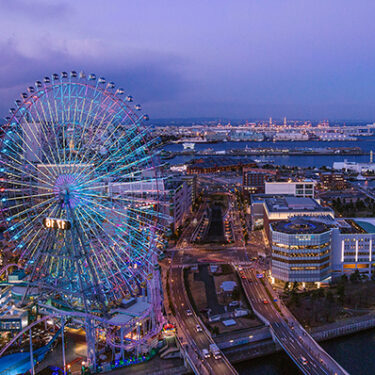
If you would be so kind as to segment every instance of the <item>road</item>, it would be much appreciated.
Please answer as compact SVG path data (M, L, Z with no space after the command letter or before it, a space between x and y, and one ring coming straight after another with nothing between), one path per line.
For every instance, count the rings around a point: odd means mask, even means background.
M215 359L211 356L210 358L203 358L202 353L202 349L209 349L210 344L215 343L195 314L188 300L185 289L183 277L183 266L171 268L170 275L170 283L171 297L175 310L175 314L178 333L184 350L194 364L199 374L222 375L237 374L236 370L232 367L228 360L222 355L222 359ZM198 323L203 328L203 332L197 332L197 328ZM192 315L188 317L187 310L192 310Z
M342 375L348 373L313 340L284 305L277 301L278 307L274 306L272 288L268 287L271 298L260 280L256 276L259 269L265 270L268 268L267 261L259 260L250 263L250 258L254 258L259 254L268 255L269 251L260 231L250 233L250 243L245 247L240 230L240 218L233 212L231 216L232 226L235 232L236 243L229 246L206 245L194 246L189 245L189 231L188 227L175 249L170 249L174 252L173 261L170 268L173 281L171 289L172 298L176 313L177 323L183 335L183 339L187 342L187 353L198 365L201 360L202 371L214 374L234 373L228 361L211 358L202 361L200 354L204 348L208 348L213 339L205 332L197 333L196 325L201 323L195 315L187 316L186 309L193 311L188 300L184 286L182 271L184 265L202 263L216 263L241 264L246 277L242 281L245 292L253 308L270 328L274 338L282 347L301 370L304 374L319 375ZM229 208L235 207L237 202L230 202ZM268 280L264 279L266 286ZM233 200L234 196L229 196Z
M319 375L325 375L332 374L339 375L348 374L341 366L320 347L302 327L289 311L278 301L279 312L273 302L274 296L270 299L263 284L257 276L257 272L251 268L244 268L243 271L246 277L242 281L245 292L254 310L264 318L269 324L272 333L278 342L301 370L304 374ZM268 288L269 292L272 293L272 289Z

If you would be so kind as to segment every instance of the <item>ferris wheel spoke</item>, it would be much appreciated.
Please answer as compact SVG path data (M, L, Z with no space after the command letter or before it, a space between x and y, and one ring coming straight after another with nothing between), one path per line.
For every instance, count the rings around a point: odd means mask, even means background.
M81 193L81 194L93 197L104 199L110 201L123 202L126 204L133 203L137 203L149 205L163 205L167 207L168 203L162 202L156 198L144 198L140 196L133 195L129 194L135 192L133 191L117 193L119 195L113 195L113 193L109 196L94 194L89 192L85 193ZM98 189L103 189L103 185L96 185L98 186L91 187L89 191L94 191ZM148 193L151 191L145 190L146 193ZM84 189L81 191L85 191L88 189ZM154 194L155 192L150 192Z
M150 221L146 221L148 220L143 216L142 219L144 220L136 219L135 217L127 215L126 213L121 212L117 210L116 211L114 207L107 207L89 198L86 199L92 203L93 204L98 205L101 207L100 208L108 210L109 212L114 211L121 216L125 217L138 222L141 224L146 223L150 225L156 225ZM147 210L146 212L142 210L128 207L125 209L130 210L136 212L135 215L140 215L138 214L146 215L144 214L149 215L150 213L153 217L155 212L158 214L157 217L160 217L158 212L154 211ZM89 197L106 198L103 196L89 194L85 194L81 193L81 195L87 196ZM162 229L164 227L160 226L160 227L156 226L158 229ZM170 218L166 216L166 218L168 218L169 219ZM133 228L131 229L135 229L137 228Z
M130 216L113 208L109 208L97 202L90 200L92 201L88 201L91 203L90 208L91 210L92 208L92 204L98 206L100 210L101 209L105 210L109 213L111 213L115 212L116 214L126 218L137 222L141 224L143 224L147 221L142 221L133 217ZM121 224L124 225L130 229L137 232L141 237L143 236L142 231L133 226L132 226L128 223L122 220ZM133 241L134 239L138 244L139 245L143 246L143 243L142 243L140 238L133 237ZM116 228L116 224L111 222L106 217L106 220L110 222ZM119 230L124 232L124 231L118 228Z
M122 272L122 271L119 267L118 261L115 260L112 255L108 250L108 246L104 245L100 239L100 234L95 231L89 224L84 216L79 212L79 214L85 223L90 229L90 230L96 237L102 247L103 251L99 254L103 261L103 264L107 264L104 257L103 258L103 253L105 253L112 262L112 263L119 273L121 276ZM115 278L111 267L107 265L108 268L113 277ZM126 268L126 265L123 260L123 259L119 258L121 264L121 261L124 265ZM93 252L96 257L96 250L92 248ZM80 222L81 228L81 230L83 230L83 226ZM121 281L126 282L125 278ZM105 275L106 274L103 269L103 274ZM92 247L92 245L90 242L90 246ZM120 285L117 286L120 287ZM101 261L100 264L101 266Z
M117 229L118 230L124 234L126 234L126 232L122 229L121 228L116 226L116 224L112 222L106 217L98 211L96 211L91 205L89 209L99 216L104 220L105 220L111 224L113 228ZM106 234L108 236L114 241L115 241L112 236L111 236L103 229L101 224L94 219L93 219L103 230ZM126 252L124 248L119 245L119 247L124 253L127 257L131 258L130 254L127 252ZM129 246L131 247L131 244L126 240L118 235L114 234L118 237L123 241ZM147 262L149 262L150 261L146 258L142 258ZM84 211L87 213L87 212L85 209ZM118 244L117 242L116 240L116 244Z
M13 198L7 198L6 201L18 200L30 198L42 197L49 196L55 194L52 192L48 193L44 193L32 195L22 196L17 196Z
M94 168L96 169L89 173L93 173L112 159L112 160L119 154L118 156L121 157L121 152L128 149L136 144L137 143L133 140L124 146L117 149L118 150L114 153L109 153L109 155ZM134 150L132 152L130 157L128 157L132 159L131 162L135 162L133 161L138 159L136 157L144 155L146 150L155 145L156 145L157 141L155 140L151 140L146 143L141 145ZM94 160L97 156L97 152L96 152L89 162L89 163ZM127 158L121 158L122 163L123 162L127 162ZM81 172L83 173L86 171L84 170ZM107 141L109 138L108 136Z
M63 84L60 84L60 98L61 112L60 110L61 116L61 125L60 127L62 131L62 144L63 160L64 166L66 163L66 148L65 129L66 121L65 114L66 110L65 106L63 90L64 86ZM56 96L54 96L55 107L56 111L56 117L58 120L58 113L57 109ZM70 108L70 102L68 107Z
M51 190L51 188L44 186L32 184L31 183L27 184L23 182L18 181L19 176L7 172L7 175L9 175L13 177L13 179L10 179L0 178L0 182L6 184L7 184L10 186L22 186L30 189L47 190ZM7 191L14 191L11 189L7 189ZM18 189L15 190L18 191Z
M5 166L12 170L15 170L19 172L20 174L19 176L7 171L5 171L5 174L13 176L17 176L17 178L21 178L25 173L26 175L26 171L16 167L7 163L3 160L0 160L0 163ZM32 178L38 181L44 185L49 186L52 188L53 188L53 184L52 186L50 183L43 180L39 178L34 175L32 175ZM32 185L34 186L39 188L39 186L37 185Z
M95 250L92 246L92 244L90 240L87 235L86 231L85 231L83 226L79 219L78 218L78 223L80 227L80 231L85 239L87 244L88 244L92 251L91 250L91 255L93 255L97 261L97 264L101 269L103 273L104 276L106 273L102 266L102 265L98 258ZM93 267L95 272L96 272L97 279L100 280L100 277L95 267ZM82 246L85 246L85 244L82 244Z
M55 145L56 158L54 157L55 160L57 165L61 164L61 160L59 154L59 149L58 144L57 135L55 131L55 123L52 111L49 97L48 92L48 90L46 90L46 95L38 100L38 103L42 111L45 123L46 124L47 124L51 123L51 127L54 137L55 143L54 141ZM43 103L44 99L47 103L48 109L50 117L50 121L48 121L45 109ZM48 138L46 138L50 151L52 155L54 154L50 144L48 141ZM40 112L36 111L38 118L41 123L43 123L40 118L39 113Z
M8 216L6 221L10 221L13 220L21 215L23 215L28 214L28 213L33 211L37 208L39 208L45 205L45 204L49 204L50 202L54 201L54 198L51 198L33 206L33 207L26 208L25 210L18 212L10 217L9 218ZM2 211L5 212L12 210L19 207L23 207L25 206L24 203L21 203L21 204L10 206L12 207L3 208Z
M38 248L38 245L36 245L33 249L31 246L35 239L39 238L39 233L44 229L41 226L32 238L31 241L27 242L27 238L33 233L32 231L28 231L24 241L25 243L24 248L25 246L25 250L21 253L20 258L21 259L23 259L24 258L26 253L28 252L30 257L30 259L34 256L35 252ZM54 214L55 210L56 208L57 210L57 206L55 206L52 211L51 213ZM44 237L41 237L38 243L39 244L42 242L43 238ZM31 227L32 223L30 223L30 225ZM32 250L29 249L31 248Z
M112 253L107 250L111 247L109 246L103 245L101 241L101 244L104 250L108 256L112 259L125 283L130 287L131 287L127 280L123 277L123 270L120 269L115 259L116 257L118 262L119 261L123 263L125 268L129 272L135 277L135 275L129 267L124 261L120 255L115 253L115 258L111 255ZM111 243L115 244L125 255L128 259L132 259L131 258L124 250L123 246L122 246L111 236L106 232L105 231L105 236L109 238L110 242ZM83 209L86 215L90 217L93 222L100 227L102 225L85 210ZM97 237L100 238L100 236Z
M85 151L82 157L82 160L85 160L85 157L87 152L90 148L92 146L93 142L95 139L98 131L101 127L103 123L104 119L104 116L101 121L97 127L96 128L94 133L91 138L89 143L86 147ZM111 124L112 120L106 125L106 126L104 130L101 131L104 132L105 132ZM85 127L81 135L84 136L85 134ZM107 96L105 100L109 98ZM112 104L110 105L113 105L113 101ZM96 115L95 116L96 118Z
M39 155L35 152L33 148L30 147L29 143L32 145L33 141L30 137L28 133L23 127L20 121L17 118L15 119L21 129L23 129L24 135L28 138L29 142L26 139L21 136L20 131L16 131L11 134L14 134L20 139L22 143L26 145L27 147L40 162L43 163L39 157ZM42 147L38 138L35 133L34 129L32 129L31 125L28 121L26 117L23 118L24 122L27 126L33 137L35 142L38 144L39 148L43 153L48 161L48 157L45 153ZM15 142L15 144L25 152L24 148L19 144ZM34 123L35 129L37 129L37 126L32 116L31 116Z
M39 121L41 133L44 137L44 139L48 147L51 157L53 160L53 164L57 165L58 164L55 158L54 154L48 141L48 138L46 134L45 125L44 121L42 121L39 115L39 113L37 110L37 116ZM38 126L32 113L29 109L28 111L28 115L31 119L34 126L37 130ZM46 152L42 146L42 145L40 146L43 152L46 157L46 160L50 163L49 159L47 156ZM58 172L57 167L56 168L56 172ZM27 118L25 118L25 121L27 121Z
M88 123L89 115L91 115L92 105L93 103L96 99L95 95L91 100L90 104L89 109L86 115L86 119L84 123L83 129L81 132L80 138L78 144L77 143L78 149L82 146L82 144L83 140L86 134L86 128ZM92 123L94 123L96 120L97 115L100 108L103 103L103 96L101 92L100 93L101 99L97 106L97 110L94 116ZM77 154L73 162L76 163L77 161ZM81 113L81 117L80 122L82 121L82 111ZM108 97L105 97L104 100L108 100ZM99 86L96 86L95 90L97 90Z
M77 98L75 98L74 105L73 122L72 120L73 125L71 133L72 135L69 145L69 151L70 149L69 156L69 164L71 164L72 152L74 148L74 139L76 123L76 116L77 112L78 102Z
M109 177L129 169L133 167L138 167L143 163L151 160L152 159L152 155L147 155L147 156L137 161L135 161L110 171L105 174L101 174L97 177L93 179L90 179L88 182L81 184L81 187L90 184L97 181L104 180ZM87 176L93 172L95 170L90 170L92 171L88 172ZM97 168L95 168L96 172Z

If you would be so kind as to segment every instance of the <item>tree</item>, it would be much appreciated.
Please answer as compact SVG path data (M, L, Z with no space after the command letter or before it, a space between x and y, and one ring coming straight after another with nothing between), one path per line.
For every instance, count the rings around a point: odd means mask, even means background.
M348 282L348 278L346 274L343 274L341 277L340 282L344 284Z
M298 286L299 286L297 281L296 280L293 284L292 291L294 291L294 292L298 290Z
M340 283L337 288L338 301L339 301L341 305L343 305L345 300L345 284L341 283Z
M298 293L292 292L291 299L291 304L293 304L298 307L299 305L300 307L300 297Z
M357 269L352 273L351 273L350 277L350 281L354 283L358 282L361 278L361 277L360 273L358 269Z
M328 291L326 295L326 299L327 301L330 305L333 304L334 300L334 297L332 292L330 291Z

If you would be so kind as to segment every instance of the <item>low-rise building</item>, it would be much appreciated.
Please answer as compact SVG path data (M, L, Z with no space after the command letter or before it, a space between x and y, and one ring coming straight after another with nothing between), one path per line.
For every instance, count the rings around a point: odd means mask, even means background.
M335 172L326 172L320 174L320 181L321 185L324 190L342 190L346 188L346 181L345 181L343 173Z
M265 193L265 185L266 181L274 181L277 175L277 172L273 170L262 169L250 168L243 168L243 190L250 194L256 194Z
M187 174L196 174L217 173L225 171L241 171L245 167L255 167L256 163L252 160L247 158L219 157L204 157L199 159L194 159L188 164L187 169Z
M297 197L307 197L314 198L314 190L316 182L312 180L307 180L297 181L287 180L289 181L273 182L265 182L265 194L282 194L293 195Z
M333 165L333 169L347 172L351 172L358 173L367 172L372 171L370 172L375 172L375 163L360 163L352 162L345 160L342 162L334 162Z

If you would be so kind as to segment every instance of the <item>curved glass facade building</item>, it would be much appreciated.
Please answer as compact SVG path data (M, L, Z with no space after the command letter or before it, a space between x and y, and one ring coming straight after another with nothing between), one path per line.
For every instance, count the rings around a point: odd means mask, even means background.
M274 222L270 224L272 244L272 276L278 280L288 282L320 282L326 279L330 276L331 229L332 228L322 223L317 222L302 218L294 218L289 220Z

